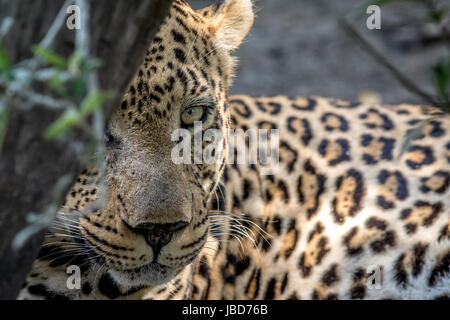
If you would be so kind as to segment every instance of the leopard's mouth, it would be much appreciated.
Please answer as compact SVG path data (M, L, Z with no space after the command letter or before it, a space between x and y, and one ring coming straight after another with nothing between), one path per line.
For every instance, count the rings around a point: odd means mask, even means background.
M126 221L122 220L120 225L114 230L114 225L103 223L100 232L96 233L102 220L96 224L95 218L79 223L79 233L74 239L84 253L87 261L93 270L100 270L100 273L108 273L118 283L134 286L157 286L168 282L178 275L190 264L196 259L206 239L203 234L187 241L180 240L180 235L187 229L173 228L174 237L161 238L161 247L152 246L151 240L150 225L145 228L136 228L129 225ZM204 228L199 228L198 232L203 231ZM166 224L170 227L176 224ZM185 223L182 227L189 227ZM103 229L110 232L106 234ZM207 234L207 226L205 232ZM128 243L124 242L128 239Z
M183 268L176 268L159 263L154 260L146 264L139 266L125 269L114 264L109 264L106 268L107 272L120 284L129 284L137 286L157 286L168 282L181 272ZM108 258L99 258L95 251L91 249L87 253L90 260L101 268L108 262Z
M115 269L110 269L109 272L114 279L120 284L122 283L127 285L142 286L155 286L163 284L168 282L178 275L182 270L182 268L175 268L163 265L157 262L153 261L149 263L136 268L119 270Z

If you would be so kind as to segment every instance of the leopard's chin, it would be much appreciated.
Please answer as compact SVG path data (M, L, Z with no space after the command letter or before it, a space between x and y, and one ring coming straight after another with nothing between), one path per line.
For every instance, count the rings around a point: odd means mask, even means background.
M124 270L110 269L109 273L118 284L132 286L157 286L168 282L171 280L183 270L181 269L162 265L156 262L152 262L136 268Z

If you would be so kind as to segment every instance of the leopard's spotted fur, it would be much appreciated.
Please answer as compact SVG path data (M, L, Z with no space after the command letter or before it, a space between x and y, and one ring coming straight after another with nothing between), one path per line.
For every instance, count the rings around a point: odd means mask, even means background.
M144 62L112 119L108 136L107 175L108 188L105 207L81 217L77 214L96 199L100 177L95 169L85 170L74 185L28 277L19 298L126 299L261 299L357 299L404 298L425 299L448 298L450 293L450 120L448 116L436 117L435 110L409 105L386 106L347 102L319 97L270 97L226 96L235 62L230 54L246 35L253 21L251 2L247 0L231 0L195 12L183 0L175 0L170 12L149 50ZM170 139L171 132L181 126L180 114L192 105L204 105L203 130L210 128L280 129L280 172L262 176L260 164L223 164L175 165L169 157L175 142ZM142 234L148 224L184 223L156 255ZM68 289L67 283L69 264L81 267L81 289ZM422 133L402 152L405 134L425 123Z

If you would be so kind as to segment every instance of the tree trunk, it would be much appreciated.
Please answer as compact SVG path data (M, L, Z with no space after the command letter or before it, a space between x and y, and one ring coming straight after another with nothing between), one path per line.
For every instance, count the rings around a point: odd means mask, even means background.
M15 234L26 226L25 216L30 212L41 212L51 201L52 191L58 178L68 173L76 175L80 167L83 156L81 151L88 138L81 136L67 141L43 140L42 134L46 127L62 113L38 105L26 112L19 110L13 105L11 110L7 133L0 160L0 299L14 299L19 291L43 240L43 233L33 236L24 247L17 252L12 249L11 244ZM153 37L168 12L171 1L161 0L89 0L90 16L89 27L91 55L100 59L103 63L98 72L101 90L113 89L117 94L115 98L108 101L103 107L105 118L108 118L138 68ZM14 62L18 62L31 55L31 47L41 41L63 4L63 0L37 0L33 1L21 0L0 0L0 23L5 16L12 16L15 22L4 40L4 47ZM64 25L55 40L54 51L67 58L73 52L75 30L69 30Z

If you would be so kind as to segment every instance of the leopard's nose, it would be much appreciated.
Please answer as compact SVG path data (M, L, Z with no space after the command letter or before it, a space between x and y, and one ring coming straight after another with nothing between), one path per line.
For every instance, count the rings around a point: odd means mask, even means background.
M139 225L134 228L145 237L146 242L151 246L154 252L155 258L163 246L169 243L172 238L173 234L177 231L184 229L188 224L188 223L184 221L173 223L167 223L163 224L157 223L144 223Z

